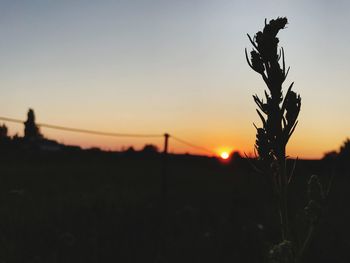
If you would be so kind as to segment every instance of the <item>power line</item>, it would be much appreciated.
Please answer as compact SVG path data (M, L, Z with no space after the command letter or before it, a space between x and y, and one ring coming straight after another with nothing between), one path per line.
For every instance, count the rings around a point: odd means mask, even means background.
M60 126L47 124L42 124L38 123L37 125L40 127L43 127L48 128L61 130L74 132L85 133L90 134L107 136L122 137L163 137L163 135L155 134L137 134L121 133L103 132L101 131L89 130L74 128Z
M176 141L191 147L208 153L216 155L213 151L210 150L200 146L194 144L179 138L174 136L170 136L170 138L174 139Z
M22 123L23 125L24 121L16 119L4 117L0 117L0 120L9 121L7 122Z
M144 134L122 133L116 133L100 131L83 129L49 124L43 123L37 123L36 125L40 127L48 128L53 129L73 132L89 134L106 136L119 137L133 137L144 138L148 137L149 138L153 138L157 137L157 138L166 136L166 134ZM215 155L217 154L208 149L192 143L175 136L171 135L169 135L169 137L180 143L184 144L195 149L211 154ZM0 116L0 120L11 122L24 124L25 122L22 120Z
M82 129L55 125L43 123L37 123L36 125L40 127L42 127L60 130L73 132L84 133L89 134L106 136L121 137L163 137L163 135L159 134L141 134L121 133L117 133L107 132L92 130ZM24 121L16 119L4 117L0 117L0 121L1 120L18 123L24 123Z

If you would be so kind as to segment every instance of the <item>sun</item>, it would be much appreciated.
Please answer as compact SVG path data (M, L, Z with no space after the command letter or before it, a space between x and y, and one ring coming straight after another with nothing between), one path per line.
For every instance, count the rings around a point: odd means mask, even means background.
M223 151L222 153L221 151L220 157L225 160L227 160L229 157L229 153L225 151Z

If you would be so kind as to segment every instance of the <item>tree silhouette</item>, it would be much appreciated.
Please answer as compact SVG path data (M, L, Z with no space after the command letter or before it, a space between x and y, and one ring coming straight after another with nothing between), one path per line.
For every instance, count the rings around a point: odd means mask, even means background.
M3 139L8 138L8 129L6 125L4 124L0 126L0 139Z
M24 134L24 138L26 139L33 140L42 138L42 136L40 132L38 127L35 122L35 115L33 109L29 109L27 116L27 120L24 123L25 127Z
M142 151L143 153L148 154L155 154L159 152L158 149L158 147L152 144L147 144L143 147Z
M340 148L339 154L341 158L345 158L349 159L350 157L350 140L348 137L344 142L342 146Z

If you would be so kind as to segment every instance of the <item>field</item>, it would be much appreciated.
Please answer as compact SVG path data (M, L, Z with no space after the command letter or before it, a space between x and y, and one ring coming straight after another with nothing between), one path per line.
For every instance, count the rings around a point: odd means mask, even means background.
M124 156L111 153L90 152L78 153L51 153L11 152L1 154L0 195L0 262L261 262L271 244L279 236L275 212L271 204L273 199L266 178L254 172L249 163L244 158L225 164L214 158L187 156L169 156L167 163L167 199L162 199L162 159L161 155L141 156ZM328 208L322 219L309 253L314 262L350 262L348 251L350 247L349 234L349 185L348 170L342 167L336 174L330 193ZM298 228L295 235L302 235L305 222L301 220L306 200L306 187L309 176L315 173L320 175L323 183L328 184L333 167L330 163L319 161L298 161L295 180L291 186L291 212Z

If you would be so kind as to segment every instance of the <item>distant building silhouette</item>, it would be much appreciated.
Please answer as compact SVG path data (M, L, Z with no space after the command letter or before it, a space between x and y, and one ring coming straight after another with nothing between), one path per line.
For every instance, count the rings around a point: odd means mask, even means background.
M35 122L35 115L33 109L29 109L27 116L27 120L24 123L25 127L24 134L24 138L26 139L33 140L42 139L43 137L39 130L39 129Z

